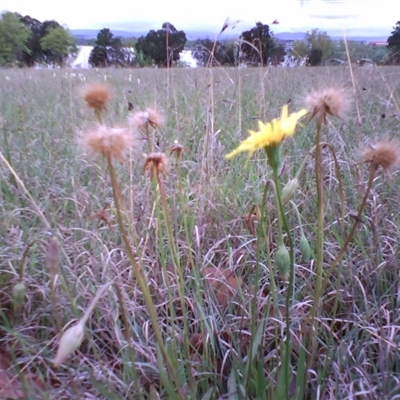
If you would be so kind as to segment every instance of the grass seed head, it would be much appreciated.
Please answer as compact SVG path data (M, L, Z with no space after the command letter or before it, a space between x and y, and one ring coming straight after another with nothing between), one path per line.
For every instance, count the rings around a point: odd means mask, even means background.
M146 158L143 170L145 171L149 171L150 175L152 178L156 176L163 175L167 173L168 165L168 160L165 154L163 153L150 153Z
M88 105L88 106L92 108L96 111L100 112L106 109L106 106L111 96L111 90L109 86L104 84L93 84L88 86L84 89L83 94L84 99Z
M331 87L329 87L322 90L313 92L306 96L305 101L306 107L311 113L310 121L315 117L320 123L324 122L326 125L327 121L326 117L328 114L343 120L350 108L351 101L346 89Z
M98 124L95 129L86 132L83 137L83 143L90 153L94 154L99 153L106 157L110 157L120 161L125 160L126 156L133 144L133 136L126 128L114 128Z
M164 118L161 113L154 109L149 108L144 111L136 112L132 114L129 118L130 122L132 126L139 130L146 130L150 126L155 129L159 128L159 127L163 126L164 122Z
M378 169L380 166L386 173L390 174L392 170L400 165L400 142L395 140L382 139L374 143L367 146L362 150L361 155L362 162L370 164L372 168Z

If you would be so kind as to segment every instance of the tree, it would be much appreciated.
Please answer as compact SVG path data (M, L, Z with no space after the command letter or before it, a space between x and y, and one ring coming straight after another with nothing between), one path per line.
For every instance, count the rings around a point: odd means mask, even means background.
M321 64L322 57L323 53L321 49L317 48L312 48L307 57L307 61L306 65L311 66L317 66Z
M270 54L270 62L275 66L279 65L280 63L284 61L284 57L286 53L284 43L274 42L274 47L271 49Z
M224 66L228 65L233 66L236 62L236 56L237 50L234 43L222 43L218 41L213 41L209 39L198 39L194 44L194 50L192 51L192 55L196 60L198 66Z
M45 61L40 41L42 37L42 22L27 15L23 17L19 15L20 20L27 28L30 32L30 36L26 43L27 50L22 51L19 56L19 62L23 65L30 67L32 67L36 64L40 64L45 62Z
M74 39L71 35L67 30L60 26L50 29L49 33L43 37L40 41L41 48L45 51L51 52L51 58L53 62L53 65L59 65L60 67L64 65L69 55L76 54L77 50L76 44Z
M306 33L305 41L309 50L309 57L317 61L319 57L319 62L312 65L319 65L320 63L332 58L334 50L334 43L330 37L326 32L322 32L317 29L314 29Z
M123 46L120 38L115 38L109 28L105 28L99 31L94 47L89 57L89 64L93 67L125 66L133 64L133 53Z
M310 65L319 65L329 59L333 57L335 50L335 45L331 38L326 32L322 32L317 29L314 29L306 33L305 40L303 41L295 41L293 45L293 52L296 56L301 57L307 57L308 59L307 63Z
M136 44L135 49L146 57L151 58L157 66L163 67L168 66L172 66L173 62L179 60L179 54L184 48L187 39L184 31L178 31L170 22L166 22L162 25L162 29L156 31L150 30L147 35L139 38Z
M400 64L400 21L397 21L397 22L390 35L387 40L387 48L389 51L389 62L396 65Z
M309 51L309 49L307 43L303 40L299 40L301 41L295 41L293 44L293 52L296 57L300 57L301 58L306 57Z
M30 52L26 45L30 36L30 30L20 21L19 17L16 13L6 12L1 15L0 24L0 66L11 66L16 64L23 51Z
M268 25L264 25L260 22L257 22L255 27L248 31L243 31L240 37L241 41L241 60L247 64L255 66L260 65L267 65L270 54L274 46L273 37Z

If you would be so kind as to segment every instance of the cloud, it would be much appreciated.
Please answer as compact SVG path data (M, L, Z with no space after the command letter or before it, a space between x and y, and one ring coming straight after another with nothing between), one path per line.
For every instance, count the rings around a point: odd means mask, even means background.
M341 15L333 15L313 14L309 14L310 18L317 19L337 20L344 19L357 19L358 17L359 16L355 14Z

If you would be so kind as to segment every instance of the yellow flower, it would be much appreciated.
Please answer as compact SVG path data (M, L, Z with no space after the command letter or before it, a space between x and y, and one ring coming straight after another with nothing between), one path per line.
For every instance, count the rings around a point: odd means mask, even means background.
M242 141L238 147L226 156L227 159L231 159L238 153L247 151L250 152L250 157L257 149L266 148L274 145L278 145L288 136L293 136L298 120L309 112L305 109L300 110L299 112L288 115L288 106L284 105L282 108L281 119L274 119L270 122L264 124L262 121L258 121L259 131L248 130L250 135L246 140Z

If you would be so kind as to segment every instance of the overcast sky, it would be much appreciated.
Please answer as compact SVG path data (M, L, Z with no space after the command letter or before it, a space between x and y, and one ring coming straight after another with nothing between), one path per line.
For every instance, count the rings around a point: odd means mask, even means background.
M313 28L318 28L326 31L331 35L342 35L344 27L348 35L379 36L388 36L396 23L400 18L400 0L229 0L0 0L0 10L7 10L30 16L39 20L53 19L62 24L66 24L70 29L100 29L105 27L129 31L160 29L163 22L171 22L178 30L208 30L218 33L226 19L241 21L235 31L239 33L254 26L257 21L268 24L274 32L304 32ZM274 20L278 20L279 24L271 25Z

